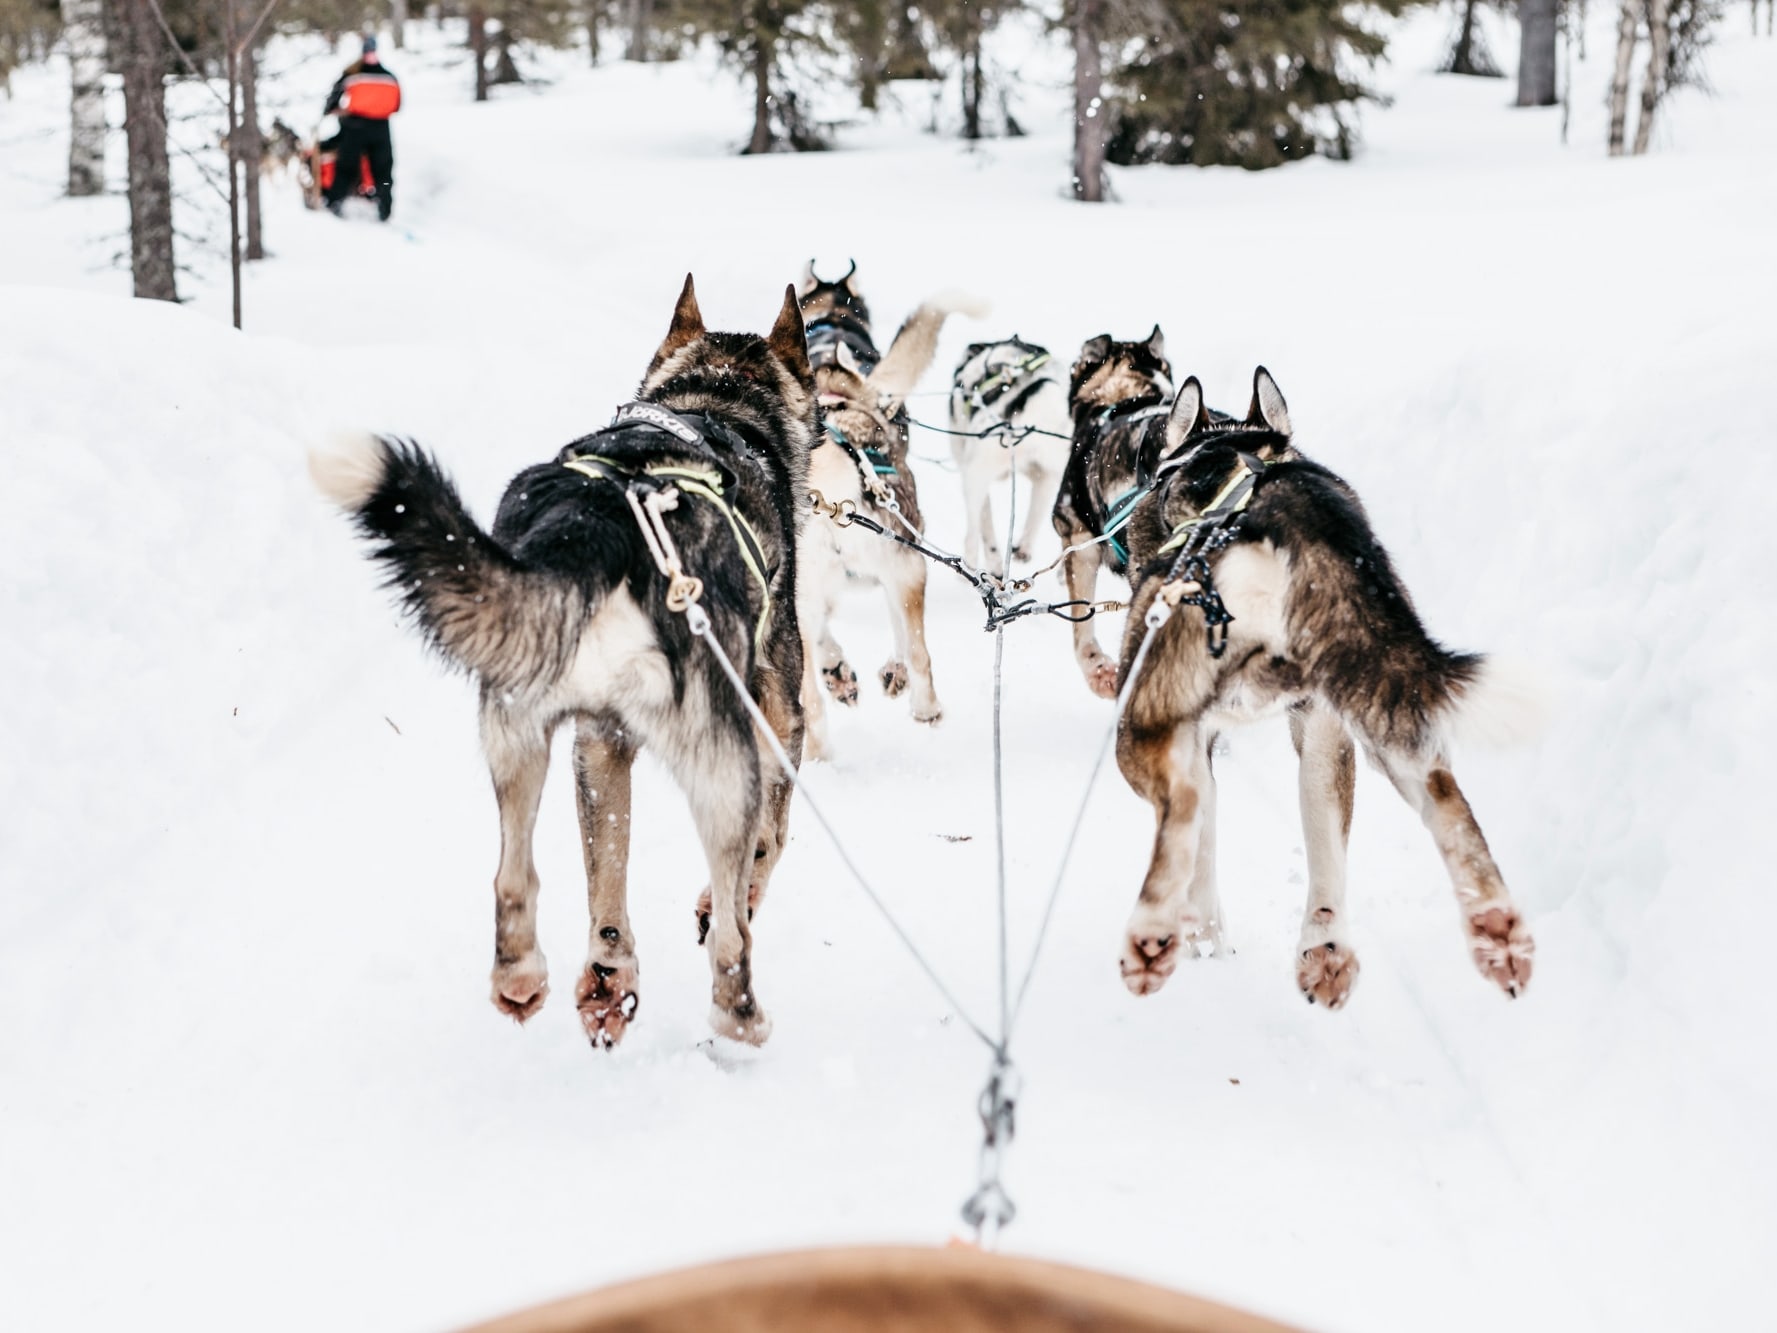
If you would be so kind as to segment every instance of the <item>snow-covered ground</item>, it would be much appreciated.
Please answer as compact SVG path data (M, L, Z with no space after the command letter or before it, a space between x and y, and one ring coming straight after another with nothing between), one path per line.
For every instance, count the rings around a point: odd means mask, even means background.
M639 768L631 887L646 982L639 1024L615 1054L588 1051L569 1000L586 915L566 772L554 773L537 839L556 998L522 1031L486 1003L496 829L467 686L426 659L302 470L302 448L340 423L401 429L437 449L485 518L510 473L602 421L635 385L687 269L715 326L762 328L803 260L853 257L885 331L927 291L961 285L994 299L994 317L949 328L930 391L969 338L1018 331L1069 356L1088 335L1165 329L1174 362L1232 408L1261 360L1288 394L1300 444L1358 486L1435 634L1538 664L1561 688L1554 725L1528 750L1460 756L1462 780L1540 944L1533 988L1510 1005L1472 972L1431 842L1383 781L1362 772L1350 862L1362 983L1343 1013L1303 1005L1291 969L1305 879L1291 750L1281 725L1240 734L1220 767L1222 884L1236 957L1186 966L1156 998L1134 1001L1117 980L1116 945L1146 859L1152 817L1113 771L1100 784L1019 1041L1025 1091L1006 1181L1021 1210L1004 1247L1148 1277L1328 1331L1754 1327L1771 1320L1777 1211L1769 870L1753 849L1777 790L1773 557L1777 42L1745 38L1736 8L1710 61L1717 97L1682 96L1647 159L1603 158L1601 31L1580 74L1572 147L1558 145L1558 111L1511 111L1509 84L1432 76L1444 16L1404 28L1359 161L1275 171L1118 171L1114 208L1068 203L1061 53L1007 52L1037 74L1018 107L1031 137L972 150L924 135L925 91L830 155L740 160L747 92L706 62L644 68L549 62L550 82L470 105L462 56L434 34L388 60L405 81L395 227L304 213L292 184L267 188L268 261L248 273L245 337L230 330L222 256L186 244L183 309L127 301L122 199L64 200L66 66L21 69L0 109L0 392L7 450L0 534L0 1328L439 1329L567 1291L700 1259L817 1242L944 1240L973 1181L983 1053L896 946L804 813L757 929L757 981L777 1031L757 1054L714 1049L690 907L704 876L680 797L656 766ZM976 1014L993 1011L991 647L972 593L934 570L930 627L945 724L928 732L876 694L833 720L840 756L808 777L894 907ZM1014 958L1022 957L1108 711L1080 685L1060 623L1009 630L1006 677ZM306 121L345 56L279 44L273 101ZM838 627L860 669L889 650L875 597L859 596ZM920 465L933 533L961 540L955 476ZM220 212L186 163L181 230L220 236Z

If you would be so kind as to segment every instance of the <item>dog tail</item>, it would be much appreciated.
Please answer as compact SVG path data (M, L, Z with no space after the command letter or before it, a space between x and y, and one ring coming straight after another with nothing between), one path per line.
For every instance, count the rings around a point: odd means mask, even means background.
M882 360L869 377L868 383L880 396L886 407L895 407L905 400L934 359L941 330L949 315L966 314L973 318L984 318L991 309L986 301L958 291L949 290L928 298L905 321Z
M1553 710L1554 690L1546 675L1526 662L1490 657L1465 659L1460 680L1451 681L1438 712L1438 733L1446 740L1464 748L1500 749L1518 747L1536 739L1546 728Z
M474 521L447 475L427 452L411 441L360 434L333 440L328 447L309 452L309 472L321 492L350 515L360 532L376 544L372 553L432 647L497 690L518 690L556 678L571 659L587 614L583 590L544 572L525 568Z

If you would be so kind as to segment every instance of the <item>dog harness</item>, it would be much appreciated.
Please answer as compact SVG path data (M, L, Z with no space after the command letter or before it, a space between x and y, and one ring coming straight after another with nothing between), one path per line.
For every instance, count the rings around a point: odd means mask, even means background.
M1099 537L1107 541L1119 562L1126 565L1128 560L1128 550L1118 535L1128 523L1140 501L1151 491L1157 478L1142 478L1138 475L1136 483L1107 505L1105 522ZM1170 413L1172 404L1163 402L1128 410L1118 403L1100 410L1094 425L1095 433L1101 433L1114 418L1121 423L1137 422Z
M805 334L810 365L816 367L832 363L837 359L837 346L842 343L852 352L862 374L866 376L878 365L881 359L867 328L854 316L843 309L805 324Z
M591 479L613 482L630 492L632 508L636 506L635 492L645 485L643 478L659 483L657 490L675 489L705 501L723 516L733 534L743 562L760 589L762 605L754 636L755 651L762 646L772 608L768 562L755 529L726 497L727 479L720 467L700 468L675 460L667 459L640 464L589 451L579 453L572 444L560 460L561 465ZM683 415L649 403L634 403L619 409L609 427L586 438L592 440L620 429L642 427L670 435L682 443L710 452L708 437ZM711 429L745 448L743 440L722 422L706 417Z
M1022 342L1016 335L1005 343L1025 350L1027 354L1018 360L1007 364L975 385L969 395L970 408L977 411L993 408L1003 399L1007 400L999 415L1009 416L1018 408L1021 391L1030 386L1036 371L1051 360L1051 355L1046 349ZM997 345L989 344L983 348Z

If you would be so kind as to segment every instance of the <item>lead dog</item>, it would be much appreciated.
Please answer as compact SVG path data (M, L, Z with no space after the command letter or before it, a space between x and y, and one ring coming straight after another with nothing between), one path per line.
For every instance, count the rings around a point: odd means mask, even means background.
M575 722L574 772L591 914L590 950L575 993L583 1028L596 1047L620 1041L639 1003L639 968L626 901L631 765L642 744L653 747L686 793L711 874L704 904L716 1031L751 1043L764 1042L771 1026L752 984L750 921L785 843L790 785L707 646L696 641L642 529L653 512L700 588L695 598L793 762L801 753L803 722L797 693L804 659L795 608L795 549L817 416L801 320L790 289L769 336L706 332L688 276L667 334L648 366L635 403L620 410L611 427L566 446L551 462L527 468L509 485L490 534L479 528L434 460L414 444L367 437L310 461L319 487L351 515L430 644L479 683L481 736L499 807L502 852L497 873L493 1003L521 1023L538 1011L548 993L547 966L536 936L537 876L530 847L553 733L564 720Z
M1012 560L1029 560L1039 522L1051 516L1069 455L1071 429L1066 375L1047 349L1014 337L995 342L970 344L953 375L950 404L951 449L962 480L967 528L961 555L966 562L1005 573L990 496L992 486L1010 477L1015 467L1031 488L1021 533L1011 551Z
M810 487L826 506L850 506L889 532L906 536L924 527L911 465L905 399L932 361L943 324L951 313L978 313L982 308L968 297L947 293L926 300L908 317L885 354L874 345L868 306L855 285L856 264L837 282L818 279L811 261L798 286L823 426L809 459ZM804 525L797 603L808 657L802 693L808 729L807 756L817 759L829 753L822 686L842 705L857 704L857 677L831 630L831 618L847 587L876 585L885 593L895 652L877 675L884 692L891 698L907 692L914 720L935 725L942 717L925 636L926 561L919 553L866 528L832 522L827 515Z
M1128 679L1154 599L1190 597L1156 633L1147 662L1132 685L1118 737L1118 763L1131 786L1155 806L1158 826L1152 860L1130 920L1120 965L1125 984L1138 995L1153 993L1173 972L1187 943L1219 949L1223 928L1215 880L1212 745L1224 727L1285 708L1300 761L1300 795L1310 885L1299 945L1297 981L1309 1001L1337 1009L1346 1002L1359 970L1345 922L1345 860L1355 780L1353 737L1428 826L1451 877L1473 957L1483 975L1515 998L1531 976L1534 945L1451 770L1445 738L1456 715L1506 702L1481 655L1450 653L1428 636L1355 494L1342 480L1295 449L1287 404L1263 367L1255 372L1251 408L1241 422L1211 417L1195 377L1185 381L1166 419L1154 484L1127 526L1133 591L1119 674ZM1216 609L1231 615L1215 648Z

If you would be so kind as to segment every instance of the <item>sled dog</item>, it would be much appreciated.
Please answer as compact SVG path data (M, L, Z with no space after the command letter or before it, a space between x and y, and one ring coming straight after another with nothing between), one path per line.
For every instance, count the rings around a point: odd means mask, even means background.
M975 566L1004 574L1006 568L999 546L1000 529L993 521L990 487L1010 477L1014 463L1029 487L1022 530L1011 552L1012 560L1029 560L1039 523L1051 516L1070 451L1067 379L1062 368L1044 347L1014 337L995 342L971 344L953 376L950 401L951 449L962 480L967 528L961 558ZM982 435L1003 426L1002 433Z
M1162 441L1164 417L1172 398L1171 367L1165 356L1163 334L1157 324L1145 342L1117 342L1102 334L1085 343L1069 375L1069 406L1072 422L1072 445L1053 511L1053 523L1064 547L1063 572L1070 600L1091 602L1101 565L1124 574L1128 557L1124 531L1136 504L1146 492ZM1104 698L1115 697L1117 666L1098 644L1090 617L1072 625L1075 656L1089 688Z
M1118 763L1131 786L1154 805L1159 820L1152 858L1129 924L1120 963L1124 983L1139 996L1158 990L1188 950L1220 948L1223 926L1215 879L1213 743L1224 727L1285 708L1300 764L1299 793L1309 871L1308 897L1299 943L1297 983L1309 1002L1340 1008L1360 971L1345 920L1345 863L1354 792L1354 739L1425 822L1449 871L1471 953L1482 975L1515 998L1531 976L1534 944L1450 767L1446 737L1458 717L1513 704L1483 656L1450 652L1429 637L1352 489L1295 449L1288 405L1263 367L1255 372L1250 410L1243 420L1216 419L1205 407L1199 381L1187 379L1164 420L1151 488L1126 527L1133 603L1124 636L1120 675L1127 680L1156 597L1176 605L1133 683L1118 735Z
M588 957L575 989L583 1029L596 1047L615 1045L635 1018L640 994L636 942L625 904L632 764L640 746L651 745L686 793L709 866L710 886L700 906L713 980L712 1024L719 1033L757 1044L769 1035L769 1022L753 985L750 921L784 846L791 786L714 657L689 629L678 582L663 575L645 524L653 514L698 589L691 592L793 762L802 754L802 650L795 606L796 538L806 500L807 456L817 428L813 379L793 289L767 336L706 331L688 276L665 338L649 363L636 402L619 410L612 424L520 473L507 488L490 533L479 527L434 459L412 442L370 437L310 458L320 488L350 514L430 645L480 683L480 730L500 812L492 1001L521 1023L538 1011L548 992L546 961L537 941L532 835L554 730L574 720L574 770L591 916Z
M916 485L909 463L909 432L904 400L932 361L943 324L951 313L978 313L982 308L967 297L948 293L928 299L908 317L885 354L874 345L869 310L855 283L856 263L837 282L819 279L811 260L797 288L808 335L822 424L809 460L810 485L820 504L850 506L887 530L905 536L924 528ZM860 526L845 526L818 516L805 525L799 562L798 609L808 659L802 694L807 721L809 758L829 753L822 688L848 707L858 701L858 679L831 631L830 620L847 585L879 585L887 600L895 653L877 674L882 688L890 698L907 692L915 721L936 724L942 715L925 638L926 560L915 551Z

